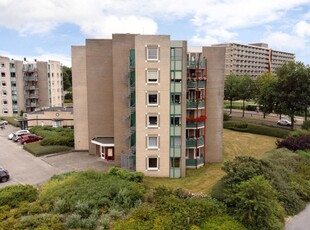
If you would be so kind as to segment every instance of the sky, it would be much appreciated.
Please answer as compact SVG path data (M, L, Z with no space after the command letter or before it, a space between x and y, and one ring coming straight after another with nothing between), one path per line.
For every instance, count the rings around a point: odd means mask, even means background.
M172 40L187 40L189 46L207 46L213 44L228 42L235 42L245 44L262 42L268 44L271 49L294 53L297 61L301 61L305 64L310 64L310 0L0 0L0 55L20 60L26 57L28 61L36 59L41 61L56 60L67 66L71 66L71 45L85 45L85 39L94 38L111 38L113 33L163 34L170 35Z

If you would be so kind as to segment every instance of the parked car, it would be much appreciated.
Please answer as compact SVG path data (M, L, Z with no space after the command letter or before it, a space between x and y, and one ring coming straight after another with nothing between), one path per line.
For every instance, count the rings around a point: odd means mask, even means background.
M27 130L19 130L14 133L9 134L8 137L9 140L13 140L11 139L15 136L13 135L25 134L29 134L31 133Z
M43 137L35 135L36 134L25 134L27 135L22 135L20 139L20 143L23 144L34 142L39 141L43 139Z
M8 125L8 122L4 120L0 119L0 124Z
M277 124L277 125L286 126L291 126L291 122L289 120L285 119L282 119L278 121Z
M10 177L9 172L5 169L4 168L0 168L0 182L4 182L8 181Z
M12 137L12 141L17 142L19 142L21 138L23 135L27 135L31 133L17 133L19 134L14 134L13 139Z

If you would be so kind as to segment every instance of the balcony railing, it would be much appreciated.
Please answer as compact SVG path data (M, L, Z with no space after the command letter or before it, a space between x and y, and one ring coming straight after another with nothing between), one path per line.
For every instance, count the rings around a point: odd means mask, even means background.
M37 95L39 94L27 94L29 95L25 95L26 100L27 99L32 99L40 97Z
M132 133L130 140L131 144L131 146L135 146L136 144L136 133L134 133L136 132Z
M38 81L38 76L24 76L24 80L27 81Z
M130 63L129 64L130 68L135 68L135 51L136 50L132 49L130 51Z
M194 101L187 101L186 105L188 109L189 108L197 108L197 102L198 104L198 108L204 108L205 106L205 101L203 100L199 100L198 102L193 100Z
M201 122L186 122L186 128L196 128L196 126L199 128L203 128L204 126L204 121L199 121Z
M204 164L204 159L202 158L198 158L196 159L186 159L186 165L187 167L191 167L200 166Z
M205 88L205 81L203 80L199 80L197 85L197 81L187 81L187 88L197 88L195 87L201 88Z
M203 146L204 144L204 139L203 137L199 137L197 138L190 138L186 139L186 147L194 147ZM196 142L197 140L197 144L196 146Z
M27 85L26 87L25 85L25 90L34 90L38 89L38 86L32 85Z
M132 112L130 118L130 126L132 127L136 125L136 113L134 112Z
M198 68L198 65L200 69L202 69L206 68L206 61L205 59L201 59L203 60L199 60L201 61L199 62L195 60L196 61L190 60L192 61L188 60L187 62L187 66L190 68L195 69L193 68Z

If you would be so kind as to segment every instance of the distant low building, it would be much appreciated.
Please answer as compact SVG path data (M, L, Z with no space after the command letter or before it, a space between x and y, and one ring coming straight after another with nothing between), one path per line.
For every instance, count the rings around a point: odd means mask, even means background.
M24 114L24 121L27 121L28 125L28 129L34 126L44 126L61 127L74 128L73 109L72 107L47 107L49 108L44 108L40 110L29 113Z

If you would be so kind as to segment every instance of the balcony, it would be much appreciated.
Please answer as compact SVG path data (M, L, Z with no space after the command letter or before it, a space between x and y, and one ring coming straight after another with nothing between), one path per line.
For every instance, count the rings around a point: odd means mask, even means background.
M131 71L130 72L130 86L133 87L135 86L135 71L133 70Z
M197 102L198 104L198 108L202 109L203 108L205 107L205 101L203 100L199 100L198 102L195 100L188 100L186 104L188 110L189 109L196 109L197 107Z
M199 137L197 138L190 138L186 139L186 147L189 148L199 147L204 145L204 139L203 137ZM197 141L197 146L196 144Z
M202 158L199 158L195 159L186 159L186 167L196 167L203 166L204 162L204 159Z
M26 72L34 72L38 69L32 65L23 65L23 71Z
M133 133L132 134L130 138L130 140L131 146L135 146L136 144L136 133L135 132Z
M33 102L29 103L26 103L26 107L37 107L37 103Z
M134 112L132 112L130 118L130 126L133 127L136 125L136 113Z
M186 128L197 128L195 127L200 128L204 128L205 124L204 126L204 121L199 121L201 122L186 122Z
M38 94L29 94L24 96L26 97L24 98L29 99L35 99L39 97Z
M34 90L38 89L38 86L34 85L27 85L29 86L25 86L25 90Z
M135 92L133 92L135 91L131 92L130 97L130 107L135 107Z
M187 81L187 88L198 88L196 87L201 88L205 88L205 85L206 81L204 80L199 80L198 82L196 81Z
M38 76L24 76L24 81L38 81Z
M187 64L188 68L194 69L198 68L201 69L205 69L206 67L206 60L204 59L202 60L199 61L201 62L195 61L190 61L188 60Z

